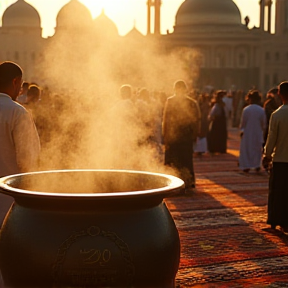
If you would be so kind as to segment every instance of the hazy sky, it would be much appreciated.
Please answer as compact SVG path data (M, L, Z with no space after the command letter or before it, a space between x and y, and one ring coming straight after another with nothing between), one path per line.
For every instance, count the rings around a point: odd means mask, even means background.
M146 6L147 0L78 0L89 8L93 17L94 18L98 16L104 7L106 15L117 25L120 34L124 35L132 29L135 23L136 28L144 34L146 34L147 29L146 18L147 20ZM71 0L25 0L37 9L41 18L43 30L43 36L45 37L53 35L56 22L56 17L61 7ZM185 0L162 0L162 16L161 25L162 33L166 33L167 29L172 33L176 13L179 7ZM242 20L248 15L251 20L249 27L258 26L259 22L259 0L233 0L238 6L242 15ZM6 8L17 0L0 0L0 16Z

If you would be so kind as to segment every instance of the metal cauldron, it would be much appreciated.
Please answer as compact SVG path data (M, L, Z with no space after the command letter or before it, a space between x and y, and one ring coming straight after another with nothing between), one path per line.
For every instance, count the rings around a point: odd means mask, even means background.
M0 179L0 192L12 196L15 200L4 221L0 235L0 267L5 287L150 287L174 288L175 277L179 267L180 251L179 235L170 213L162 199L182 191L184 184L180 179L169 175L146 172L117 170L61 170L59 171L35 172L9 176Z

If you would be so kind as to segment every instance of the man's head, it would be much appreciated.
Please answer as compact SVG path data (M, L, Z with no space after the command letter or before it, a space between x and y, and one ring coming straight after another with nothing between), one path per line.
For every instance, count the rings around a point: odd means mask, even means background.
M259 91L257 90L250 90L247 95L246 97L247 101L251 104L259 104L261 101L261 96Z
M187 86L185 82L186 81L180 80L179 80L175 82L174 85L174 90L177 96L177 94L178 94L182 95L187 93Z
M279 86L278 93L282 99L283 102L287 103L288 101L288 81L284 81L286 82L282 82Z
M19 93L24 94L26 95L27 94L30 83L25 81L22 83L21 92Z
M125 84L126 85L122 85L120 88L120 95L122 99L132 99L132 89L131 85Z
M281 106L282 102L282 101L279 94L278 93L278 89L279 91L278 87L275 87L271 89L267 92L266 99L274 99L275 105L276 103L277 107Z
M30 85L27 92L27 102L30 103L35 103L39 101L40 99L40 92L41 94L40 88L36 85Z
M273 96L277 94L278 94L278 88L276 87L272 88L266 93L268 94L272 94Z
M216 93L216 99L221 100L222 100L225 95L227 95L227 91L225 90L217 90Z
M9 95L15 101L17 97L21 88L22 82L22 70L20 66L15 63L7 61L5 62L0 63L0 93L4 93Z

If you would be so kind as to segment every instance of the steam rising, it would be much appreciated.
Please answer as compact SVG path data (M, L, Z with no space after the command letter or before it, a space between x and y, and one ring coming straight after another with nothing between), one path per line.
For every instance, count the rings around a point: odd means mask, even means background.
M176 172L164 166L162 157L158 150L150 143L145 142L152 128L141 120L138 106L138 114L127 116L128 112L120 108L119 88L124 84L131 84L135 93L141 88L145 87L154 95L146 112L150 122L157 121L153 112L157 109L161 114L162 104L159 96L162 91L168 96L172 95L173 83L180 78L191 84L191 76L194 71L191 63L187 68L187 56L191 51L164 52L158 42L147 37L139 38L132 38L110 39L96 38L92 35L81 34L76 36L71 33L58 33L51 39L44 56L44 61L40 64L41 76L52 92L48 100L43 94L41 115L44 120L42 142L41 170L60 169L124 169L143 170L177 175ZM185 55L186 66L182 63Z

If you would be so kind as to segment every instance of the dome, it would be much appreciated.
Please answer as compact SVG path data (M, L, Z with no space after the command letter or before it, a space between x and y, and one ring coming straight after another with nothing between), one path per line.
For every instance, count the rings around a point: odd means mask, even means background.
M133 39L143 39L146 37L134 26L125 36L125 37Z
M35 27L39 28L41 27L41 23L39 14L35 8L23 0L18 0L17 2L9 6L5 11L2 18L2 27Z
M180 7L177 13L176 18L176 25L232 25L241 25L241 14L239 9L235 3L231 0L185 0Z
M77 0L72 0L69 2L61 8L57 16L56 22L57 24L57 28L81 28L84 26L88 27L92 25L93 21L93 19L89 9L83 4L81 3Z
M115 23L105 14L104 10L102 10L102 13L97 17L94 20L95 33L98 35L114 36L118 36L119 34L118 29Z

